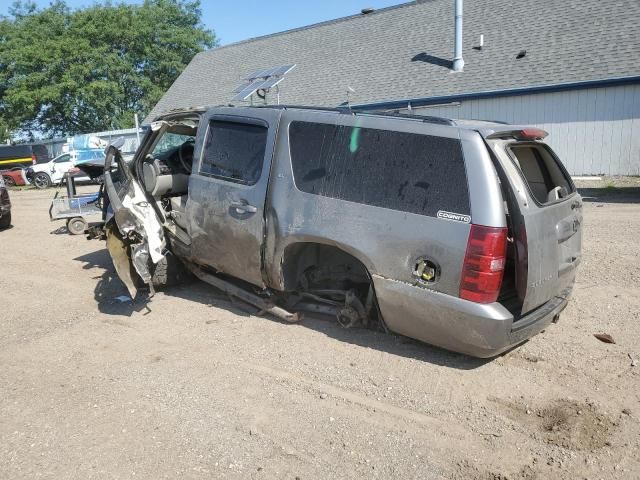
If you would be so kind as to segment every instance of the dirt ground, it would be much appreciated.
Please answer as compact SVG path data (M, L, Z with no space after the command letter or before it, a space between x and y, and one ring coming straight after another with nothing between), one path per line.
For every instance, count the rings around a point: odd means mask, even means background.
M299 325L250 315L200 281L157 294L148 305L121 303L114 297L125 294L102 243L67 234L47 218L52 191L12 191L14 227L0 235L0 478L116 478L244 478L310 479L315 478L576 479L640 478L640 275L638 267L640 228L640 188L586 189L584 258L572 301L558 323L520 347L494 360L478 360L447 352L400 337L364 330L345 330L330 321L307 318ZM608 332L617 343L602 343L593 335Z

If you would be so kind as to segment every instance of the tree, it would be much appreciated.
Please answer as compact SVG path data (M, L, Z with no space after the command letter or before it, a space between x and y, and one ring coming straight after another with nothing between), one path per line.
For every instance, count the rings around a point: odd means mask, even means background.
M146 0L139 5L105 3L73 11L61 0L55 0L45 9L37 10L31 2L15 2L9 16L0 20L0 127L25 131L35 130L44 135L68 135L102 130L132 127L134 113L144 114L148 112L196 54L217 44L215 35L201 24L200 1L170 0Z

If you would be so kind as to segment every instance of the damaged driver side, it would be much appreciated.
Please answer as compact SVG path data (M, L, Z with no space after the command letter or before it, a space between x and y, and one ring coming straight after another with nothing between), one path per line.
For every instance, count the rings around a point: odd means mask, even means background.
M288 322L299 322L302 311L332 317L343 327L378 327L449 349L482 357L494 356L531 337L556 320L567 304L581 255L581 200L559 159L541 140L547 133L515 126L487 123L459 123L451 119L294 107L211 107L168 112L152 123L131 163L125 162L116 145L109 147L105 167L105 187L113 213L105 217L107 244L117 271L133 298L145 284L149 290L182 281L190 274L257 308L257 314L270 313Z

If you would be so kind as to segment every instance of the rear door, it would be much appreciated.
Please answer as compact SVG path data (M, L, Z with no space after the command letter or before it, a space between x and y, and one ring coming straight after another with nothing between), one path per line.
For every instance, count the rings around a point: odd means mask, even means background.
M511 184L508 199L511 224L517 253L517 264L516 271L518 295L522 301L522 314L527 313L554 297L568 293L567 289L573 284L576 269L581 257L582 219L582 201L569 175L550 147L541 142L529 141L495 140L490 143L504 170L502 180Z
M262 285L262 251L264 235L264 207L277 127L281 111L273 109L255 110L237 109L214 110L204 118L199 131L194 161L195 168L190 177L187 210L192 247L191 253L193 261L257 285Z

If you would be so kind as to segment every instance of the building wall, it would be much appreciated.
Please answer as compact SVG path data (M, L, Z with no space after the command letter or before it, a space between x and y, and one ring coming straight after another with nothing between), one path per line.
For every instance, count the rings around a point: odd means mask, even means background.
M556 152L572 175L640 175L640 85L625 85L547 93L469 100L447 105L415 108L416 113L454 118L496 120L516 124L536 125L550 133L546 140Z

